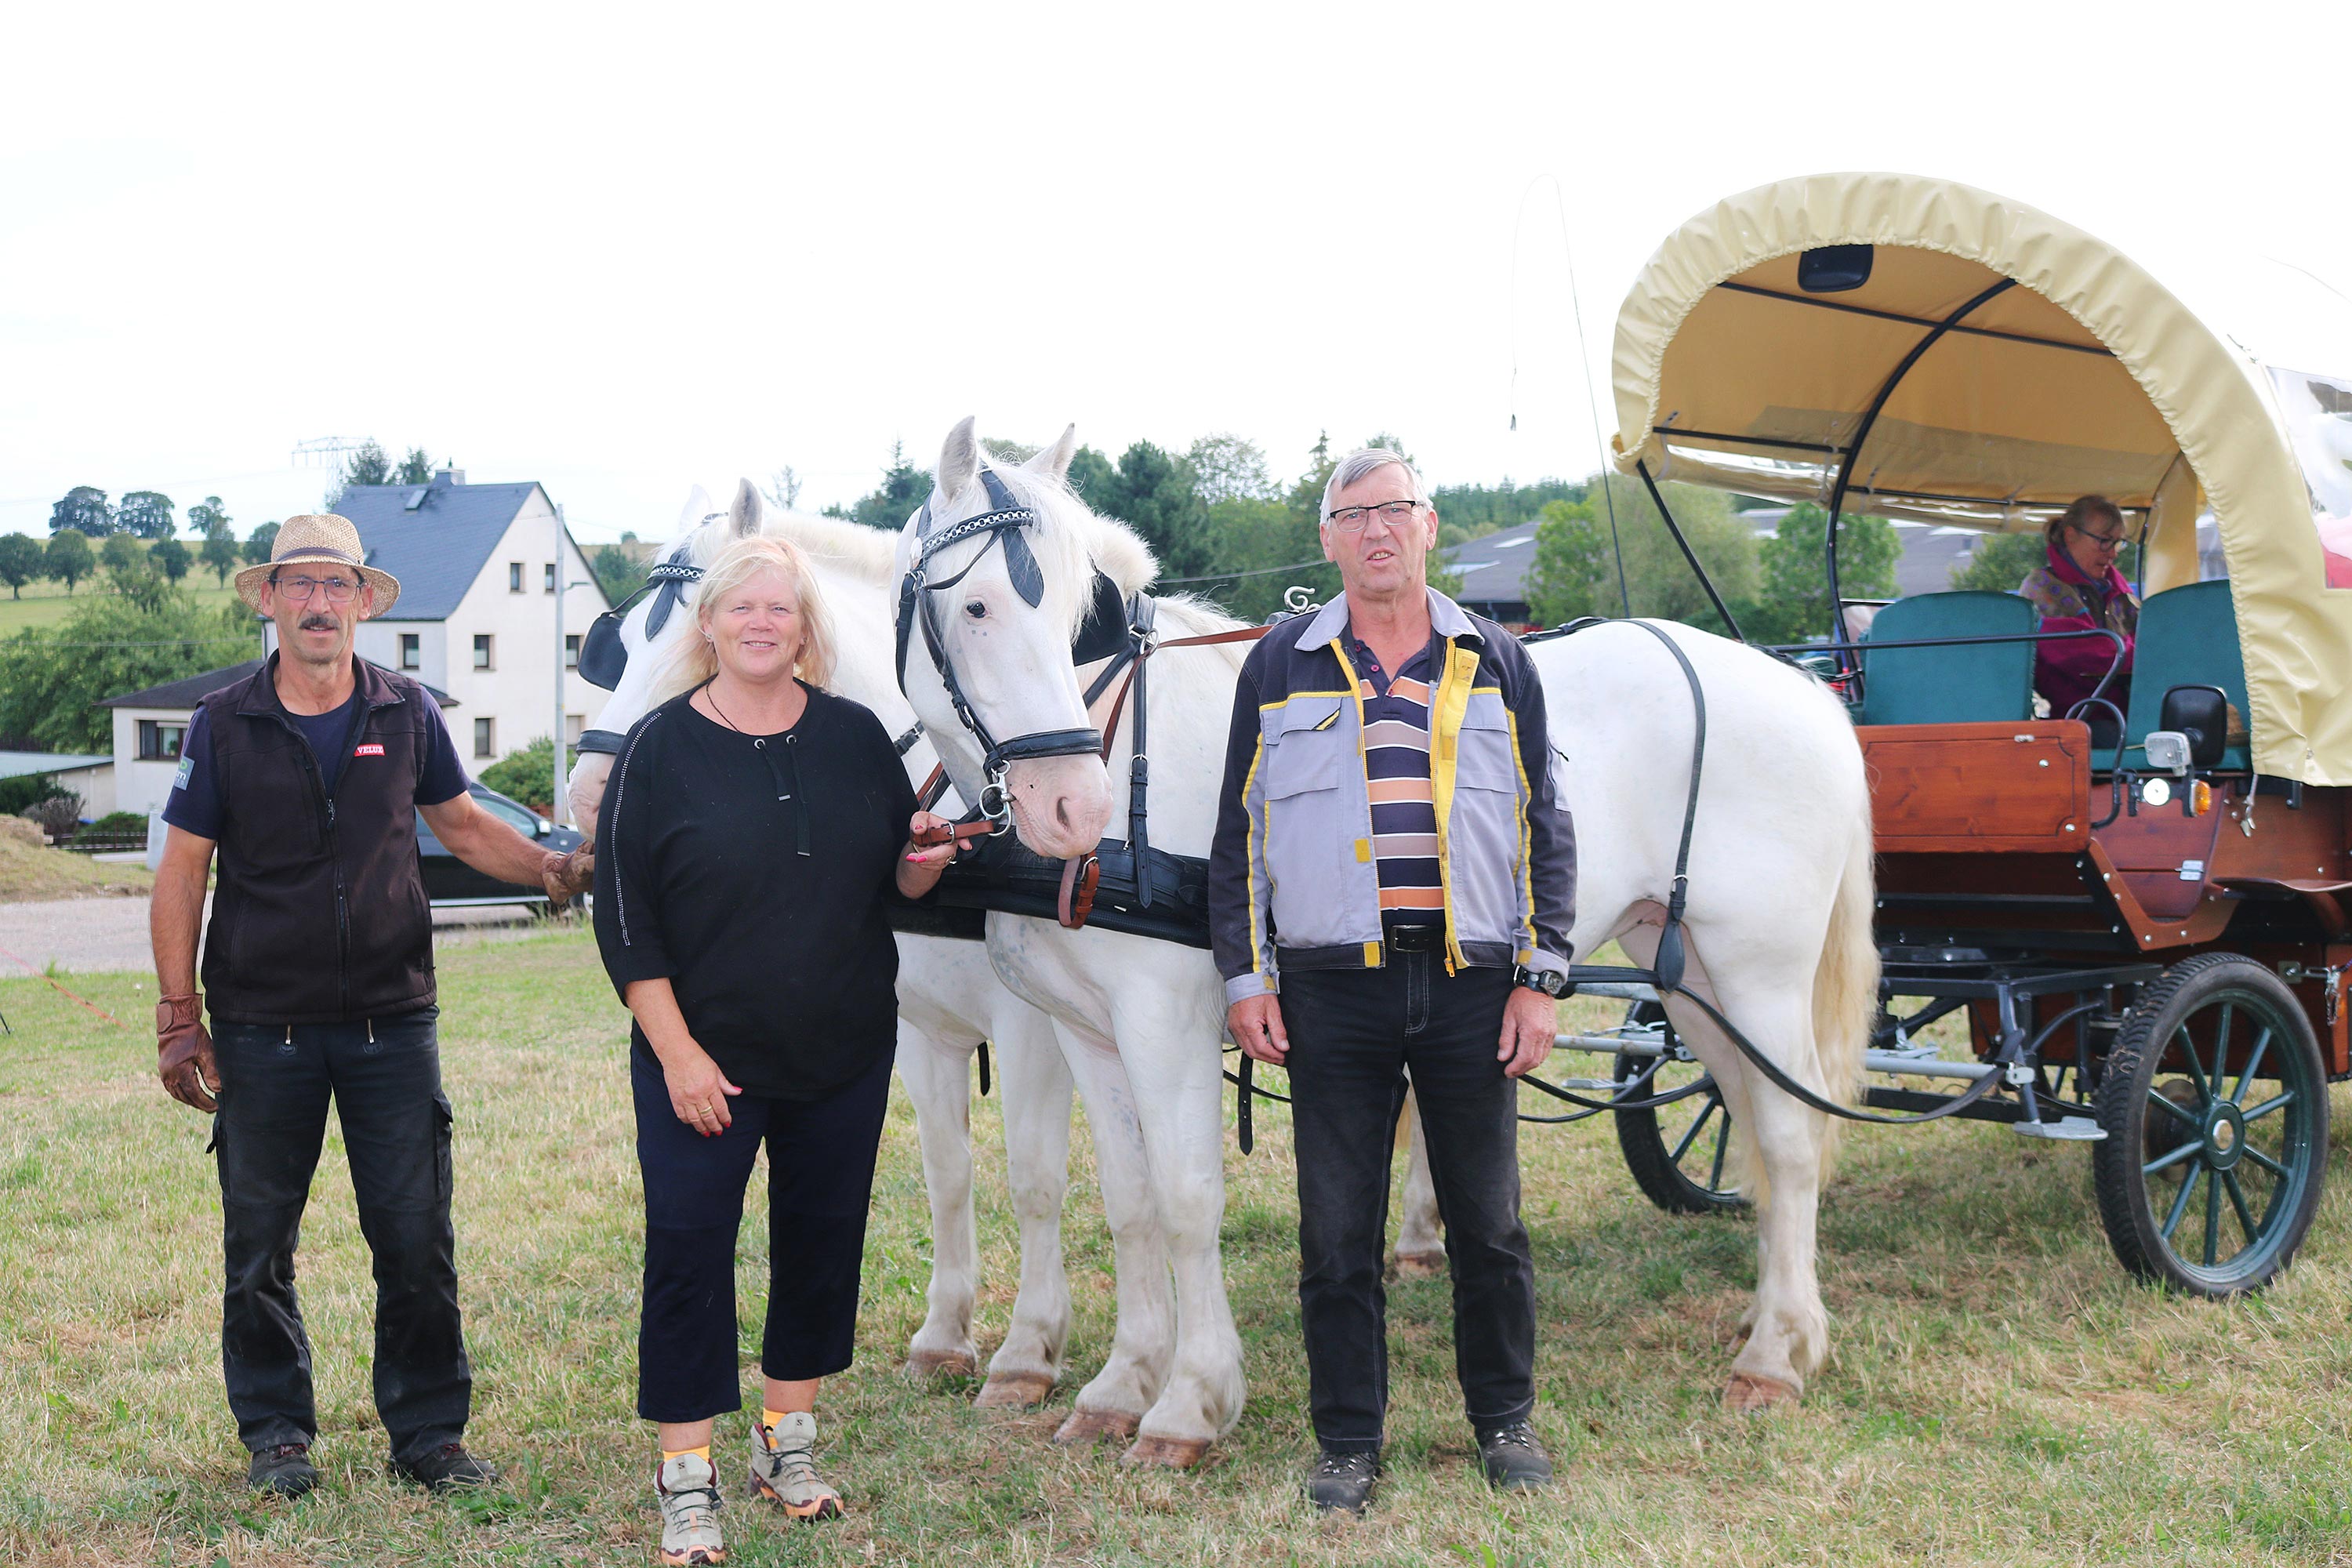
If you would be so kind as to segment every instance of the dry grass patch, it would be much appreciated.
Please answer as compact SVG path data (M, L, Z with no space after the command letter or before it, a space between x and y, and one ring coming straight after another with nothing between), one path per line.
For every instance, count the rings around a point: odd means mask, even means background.
M0 837L0 903L52 901L66 899L110 896L146 898L152 889L153 876L142 863L96 862L88 856L54 848L31 847L8 837Z

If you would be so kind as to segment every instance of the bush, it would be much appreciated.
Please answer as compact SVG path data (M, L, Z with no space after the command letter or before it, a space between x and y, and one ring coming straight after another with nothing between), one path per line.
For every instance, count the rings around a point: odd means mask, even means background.
M50 837L60 837L71 834L79 824L84 802L79 795L69 792L61 793L37 803L20 815L38 825Z
M0 780L0 815L13 817L21 816L38 802L57 797L66 793L50 775L36 774Z
M74 834L72 842L79 844L136 838L143 844L147 830L147 816L142 813L120 811L111 813L82 827Z
M542 816L551 816L553 760L552 741L543 735L482 771L476 776L482 784L525 805Z
M240 604L222 609L201 608L187 593L155 580L152 604L110 595L87 601L60 625L24 629L0 641L0 731L31 735L46 747L63 752L103 753L111 748L110 715L95 704L107 698L259 657L262 645L253 614Z

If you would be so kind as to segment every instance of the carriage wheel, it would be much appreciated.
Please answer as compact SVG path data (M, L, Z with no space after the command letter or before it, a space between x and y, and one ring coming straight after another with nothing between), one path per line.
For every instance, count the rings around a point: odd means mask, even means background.
M2095 1104L2106 1138L2094 1148L2095 1182L2105 1226L2117 1258L2132 1274L2202 1296L2221 1298L2258 1289L2286 1266L2305 1234L2319 1200L2327 1146L2327 1089L2316 1039L2296 998L2268 967L2241 955L2208 952L2178 963L2142 994L2115 1043Z
M1732 1185L1727 1164L1731 1117L1710 1077L1695 1063L1669 1063L1662 1067L1640 1098L1649 1098L1704 1079L1706 1090L1657 1109L1613 1112L1617 1134L1628 1168L1641 1190L1661 1209L1677 1214L1712 1214L1745 1207L1746 1202ZM1627 1024L1654 1024L1664 1020L1664 1009L1654 1002L1638 1002L1629 1010ZM1622 1054L1615 1058L1614 1077L1622 1083L1639 1077L1648 1059Z

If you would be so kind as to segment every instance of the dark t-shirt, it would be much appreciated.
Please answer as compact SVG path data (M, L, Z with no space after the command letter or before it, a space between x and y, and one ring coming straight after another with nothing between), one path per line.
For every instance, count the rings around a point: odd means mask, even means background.
M223 837L226 805L218 790L213 762L208 713L199 707L183 736L181 763L163 813L166 823L211 840ZM357 689L340 708L321 715L288 714L317 759L324 791L331 797L347 758L346 748L361 695ZM429 742L424 775L415 796L419 805L436 805L467 792L468 779L438 708L427 700Z
M806 710L793 730L769 737L745 735L705 718L682 696L658 707L633 727L608 780L598 824L594 923L604 962L618 992L637 980L669 978L688 1029L730 1080L749 1093L791 1100L822 1099L889 1055L895 1045L897 950L887 915L916 796L890 737L870 710L811 688Z

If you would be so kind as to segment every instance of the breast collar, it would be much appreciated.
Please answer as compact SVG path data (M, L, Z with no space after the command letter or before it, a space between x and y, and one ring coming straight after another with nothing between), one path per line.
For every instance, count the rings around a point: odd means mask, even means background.
M934 531L928 500L916 519L918 543L899 586L896 625L896 672L902 695L906 690L907 657L913 629L919 623L926 649L961 725L983 751L983 781L978 807L1000 833L1011 826L1013 813L1003 782L1010 764L1017 761L1100 753L1103 735L1093 728L1039 731L999 741L968 700L948 654L930 597L960 584L985 558L991 546L1002 546L1011 584L1024 603L1034 608L1042 602L1044 581L1041 567L1023 533L1039 522L1035 510L1021 505L993 471L983 466L979 472L990 510ZM929 565L950 546L979 537L984 543L962 570L936 582L929 580Z

